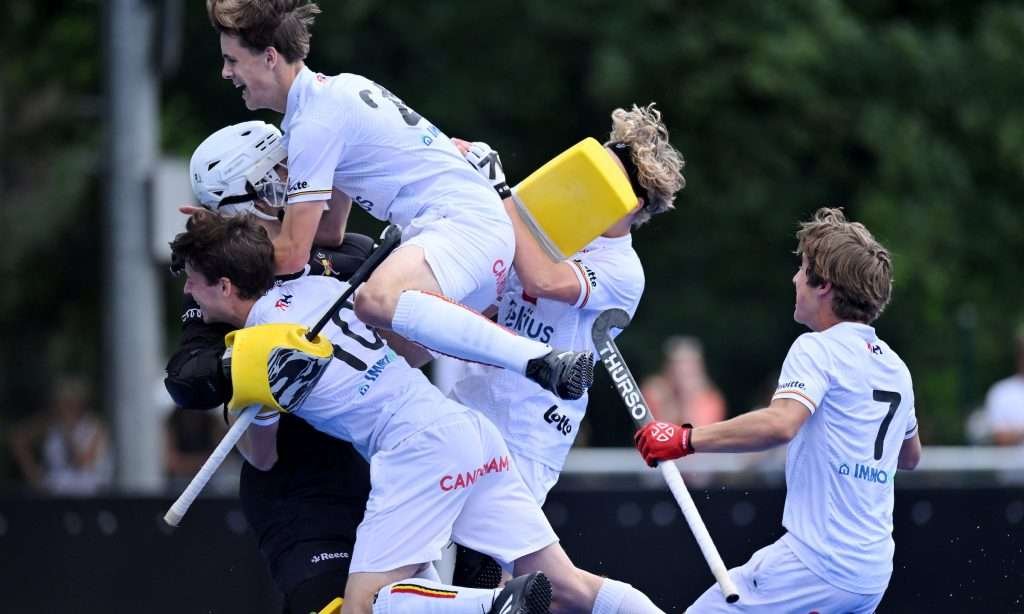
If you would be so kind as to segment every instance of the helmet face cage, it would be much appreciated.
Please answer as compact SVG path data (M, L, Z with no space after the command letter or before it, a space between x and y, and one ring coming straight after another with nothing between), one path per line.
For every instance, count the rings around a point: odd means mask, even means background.
M286 159L287 151L283 145L280 131L272 125L259 121L252 121L226 127L209 136L196 150L192 157L190 165L193 192L203 207L224 215L249 213L266 220L277 220L276 216L261 211L255 204L261 198L269 207L281 207L285 203L286 183L277 173L276 167Z

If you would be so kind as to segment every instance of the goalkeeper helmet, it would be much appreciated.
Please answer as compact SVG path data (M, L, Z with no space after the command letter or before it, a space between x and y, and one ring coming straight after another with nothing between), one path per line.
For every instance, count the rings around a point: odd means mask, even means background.
M275 126L259 121L250 121L225 127L208 136L196 149L190 161L190 171L192 190L202 207L227 216L243 213L251 213L263 219L274 220L278 218L256 207L258 200L273 208L285 205L287 186L275 169L278 164L283 164L287 156L281 133Z

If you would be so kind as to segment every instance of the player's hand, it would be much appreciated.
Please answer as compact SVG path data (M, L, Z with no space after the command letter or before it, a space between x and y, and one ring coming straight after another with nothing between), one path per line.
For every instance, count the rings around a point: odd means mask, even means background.
M635 433L634 439L635 445L647 464L652 467L656 466L657 462L679 458L695 453L690 441L693 427L689 424L677 425L668 422L654 421L644 426Z
M453 142L466 158L469 163L491 184L502 199L508 198L511 194L498 153L491 148L487 143L481 142L468 143L459 139L453 139Z
M179 212L187 216L191 216L200 212L209 211L202 207L194 205L183 205L178 208Z

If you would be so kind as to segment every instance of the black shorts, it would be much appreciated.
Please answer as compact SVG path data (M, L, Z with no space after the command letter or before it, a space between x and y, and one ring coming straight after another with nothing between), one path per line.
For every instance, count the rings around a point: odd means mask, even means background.
M300 542L276 557L271 566L271 574L284 594L285 612L306 614L310 612L318 612L334 598L343 596L351 561L352 543L342 540Z

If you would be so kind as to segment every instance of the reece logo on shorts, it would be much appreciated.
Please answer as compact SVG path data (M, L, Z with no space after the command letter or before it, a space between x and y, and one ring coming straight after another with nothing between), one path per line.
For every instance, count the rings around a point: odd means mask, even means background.
M312 557L310 562L314 564L324 561L335 559L346 559L350 558L350 554L347 552L322 552L324 553L317 554Z
M442 491L450 491L471 486L480 478L487 474L494 473L505 472L509 470L509 456L503 456L501 457L495 457L474 470L460 473L454 476L450 475L446 475L440 480L439 485Z

